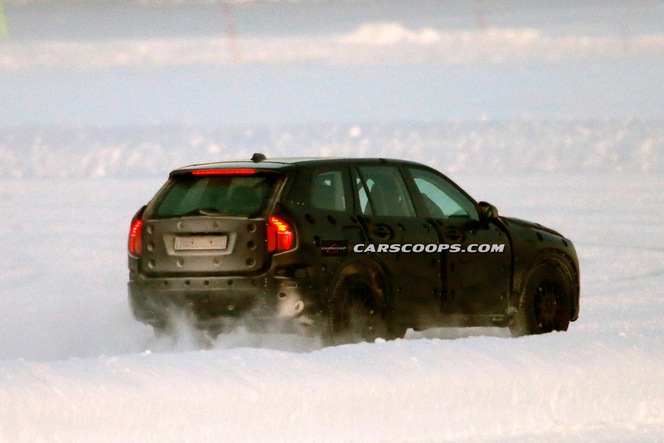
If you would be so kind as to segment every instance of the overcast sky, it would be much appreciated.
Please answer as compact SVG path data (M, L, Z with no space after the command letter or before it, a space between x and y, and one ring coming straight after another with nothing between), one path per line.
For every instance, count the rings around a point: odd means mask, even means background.
M0 124L26 124L103 125L161 123L216 124L285 124L318 122L423 121L456 119L577 118L660 118L664 116L664 6L658 2L514 2L452 1L212 2L107 1L87 2L28 2L4 0L0 41Z

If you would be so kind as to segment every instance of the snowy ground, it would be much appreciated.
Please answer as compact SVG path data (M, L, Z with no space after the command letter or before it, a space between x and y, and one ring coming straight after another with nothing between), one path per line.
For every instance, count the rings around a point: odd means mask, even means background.
M0 180L0 237L3 249L0 265L0 441L419 441L662 441L664 437L664 304L661 294L664 287L664 204L664 183L657 174L514 174L494 176L466 174L454 177L476 197L494 202L502 213L533 219L560 230L575 241L582 265L582 315L568 332L512 339L501 329L448 329L409 334L402 340L321 349L314 339L236 334L218 339L211 348L201 349L193 333L183 326L176 344L155 341L149 328L136 323L129 314L124 287L126 279L125 246L128 221L136 208L160 185L161 179L40 180Z

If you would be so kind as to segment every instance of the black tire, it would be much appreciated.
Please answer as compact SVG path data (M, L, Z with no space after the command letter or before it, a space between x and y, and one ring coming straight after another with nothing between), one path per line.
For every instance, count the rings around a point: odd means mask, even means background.
M571 304L573 293L573 274L567 262L552 258L540 262L528 271L524 281L519 308L514 320L510 327L512 335L517 336L546 333L554 331L566 331L570 322Z
M371 286L367 278L361 275L352 275L341 279L334 285L329 301L327 328L323 335L324 343L328 345L334 345L364 342L374 342L378 337L387 339L391 338L385 323L383 310L378 296Z

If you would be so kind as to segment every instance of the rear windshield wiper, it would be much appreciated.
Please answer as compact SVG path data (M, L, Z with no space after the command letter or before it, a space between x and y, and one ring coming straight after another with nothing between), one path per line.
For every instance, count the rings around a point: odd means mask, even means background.
M182 216L199 215L210 216L214 216L221 215L224 213L214 208L197 208L195 209L190 211L181 215Z

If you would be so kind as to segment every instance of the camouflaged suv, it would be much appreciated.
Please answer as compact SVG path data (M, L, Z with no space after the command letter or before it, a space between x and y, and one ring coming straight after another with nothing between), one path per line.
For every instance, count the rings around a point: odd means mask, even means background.
M268 159L257 153L249 160L187 166L172 171L164 187L133 217L129 234L129 299L136 318L162 331L169 331L174 313L186 313L198 327L217 335L242 325L251 329L319 334L329 343L402 337L408 327L416 330L449 325L509 327L515 335L564 330L579 314L579 267L572 241L541 225L499 215L491 204L476 201L443 174L421 164L401 160L345 158Z

